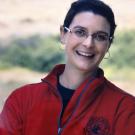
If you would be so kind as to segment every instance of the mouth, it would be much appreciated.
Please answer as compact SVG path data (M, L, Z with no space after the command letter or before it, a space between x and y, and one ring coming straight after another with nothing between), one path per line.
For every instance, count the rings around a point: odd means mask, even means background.
M88 58L92 58L96 55L95 54L90 52L78 51L77 49L76 53L80 56L82 56Z

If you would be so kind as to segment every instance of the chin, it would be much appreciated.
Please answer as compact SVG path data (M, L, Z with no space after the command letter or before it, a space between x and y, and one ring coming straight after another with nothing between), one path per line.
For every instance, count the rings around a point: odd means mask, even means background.
M88 65L82 64L84 65L78 65L78 69L81 71L86 72L92 72L98 67L96 66Z

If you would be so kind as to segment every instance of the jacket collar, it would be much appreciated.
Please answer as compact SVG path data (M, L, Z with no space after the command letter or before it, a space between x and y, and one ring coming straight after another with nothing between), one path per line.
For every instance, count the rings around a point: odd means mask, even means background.
M62 123L64 124L68 119L76 117L81 115L84 110L88 111L87 110L88 106L94 101L95 101L98 96L102 92L104 81L105 81L104 74L103 70L99 68L97 71L97 72L96 76L87 78L75 91L75 92L69 102L67 107L66 107L65 111L63 115ZM64 72L65 65L61 64L63 65L58 65L43 79L41 80L44 82L49 83L52 87L53 85L54 89L52 89L56 95L58 95L57 84L58 79L58 75L62 74L63 70Z
M59 64L61 65L56 65L53 69L45 78L41 79L43 83L44 82L47 82L51 84L51 85L57 89L57 86L58 76L63 73L64 69L65 69L65 65L63 64Z

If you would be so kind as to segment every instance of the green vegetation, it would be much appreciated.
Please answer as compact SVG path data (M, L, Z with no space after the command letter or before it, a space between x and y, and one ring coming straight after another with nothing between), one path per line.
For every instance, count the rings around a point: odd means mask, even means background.
M102 66L106 69L107 73L107 77L108 76L113 79L116 79L117 76L117 80L129 78L133 80L134 78L135 80L135 40L134 36L135 34L135 30L128 30L126 31L120 31L116 33L114 42L111 47L109 53L110 51L110 56L105 56L109 58L104 60L103 61Z
M26 67L33 70L41 71L49 71L54 65L55 64L61 63L64 61L64 57L63 52L60 48L58 38L57 36L52 36L42 37L38 35L33 36L28 38L20 38L14 39L4 47L1 47L0 50L0 67L3 68L9 67L16 66Z
M57 36L48 36L44 37L37 35L27 38L16 38L9 42L8 45L2 46L0 46L0 68L5 68L9 67L18 66L25 67L34 70L43 72L47 72L56 64L65 62L64 61L64 57L62 49L60 49L59 41L59 37ZM131 30L127 31L121 31L116 33L114 42L111 47L110 51L110 55L109 59L107 59L103 60L102 66L108 71L109 76L111 75L110 74L115 72L116 73L122 71L124 71L127 75L131 75L132 74L126 72L129 71L134 71L135 63L135 40L134 36L135 34L135 30Z
M116 68L124 68L128 67L133 68L135 67L135 40L134 36L135 34L135 30L133 31L126 31L124 32L122 31L117 34L116 35L116 39L114 41L113 46L112 44L110 51L111 49L110 55L111 53L111 58L108 60L107 65L116 66Z

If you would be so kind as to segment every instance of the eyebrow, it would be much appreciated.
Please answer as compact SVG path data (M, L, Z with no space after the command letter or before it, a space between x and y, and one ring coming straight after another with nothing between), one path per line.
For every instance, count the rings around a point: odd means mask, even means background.
M72 28L80 28L84 30L89 31L84 27L80 26L76 26Z
M102 31L96 31L98 32L94 32L97 33L104 34L109 36L109 33Z

